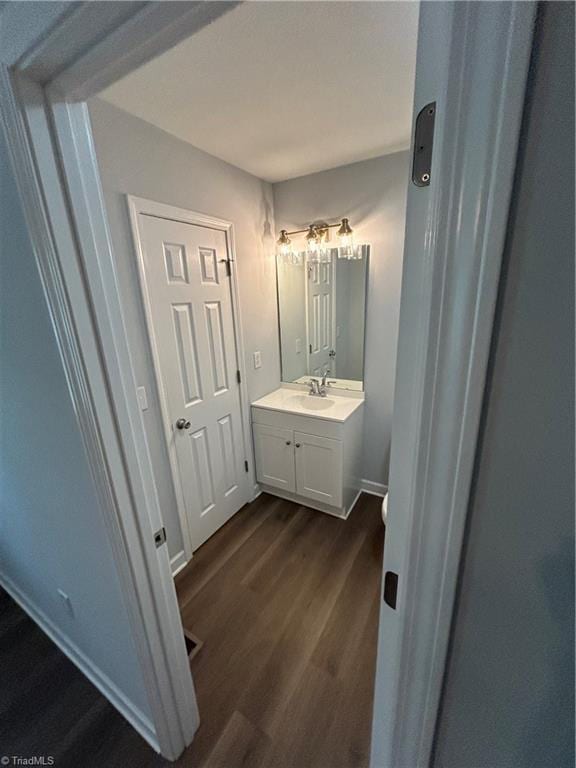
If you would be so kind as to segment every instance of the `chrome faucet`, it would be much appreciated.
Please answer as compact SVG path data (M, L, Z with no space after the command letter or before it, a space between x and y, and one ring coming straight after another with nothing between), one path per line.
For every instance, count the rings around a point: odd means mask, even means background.
M309 382L310 389L308 394L312 396L326 397L326 374L324 374L321 382L317 379L311 378Z
M318 396L319 394L319 382L317 379L311 378L309 382L310 389L309 391L309 395Z

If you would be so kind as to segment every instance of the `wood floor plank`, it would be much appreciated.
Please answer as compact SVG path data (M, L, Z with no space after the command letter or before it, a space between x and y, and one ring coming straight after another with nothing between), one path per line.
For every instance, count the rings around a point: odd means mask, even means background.
M313 659L314 663L336 677L344 679L351 674L359 656L364 650L362 646L364 639L363 634L367 621L371 620L374 609L372 603L380 591L380 577L382 566L383 537L379 535L381 524L380 511L374 510L375 514L366 519L367 534L360 551L354 562L342 591L323 632L314 652ZM357 598L362 593L362 599Z
M370 616L361 637L362 654L358 658L352 672L345 678L341 696L334 703L334 718L325 738L323 753L324 766L319 764L318 768L368 768L370 752L371 720L374 690L374 678L378 625L378 614L380 597L379 592L374 595Z
M347 522L264 494L237 514L202 547L176 580L183 624L205 642L191 663L202 722L193 743L176 763L179 768L364 768L368 765L378 618L383 528L380 521L380 499L362 495ZM0 589L0 744L8 754L53 754L59 767L156 768L170 765L156 754L12 600Z
M325 554L315 552L314 565L297 598L287 608L283 631L278 637L269 657L251 683L250 691L245 693L239 705L250 719L272 737L282 725L284 710L311 657L363 541L363 534L357 534L351 538L342 527Z
M252 534L274 511L283 501L261 494L252 504L246 505L224 526L200 548L195 553L189 567L185 568L176 576L175 583L180 608L183 609L189 600L199 593L209 580L217 573Z
M342 684L313 664L308 663L292 695L284 713L282 729L278 729L275 739L271 740L262 764L276 768L329 768L325 762L325 738L334 720L336 711L335 704L342 695Z
M262 497L254 520L248 514L235 523L233 535L223 529L223 553L218 553L219 531L210 541L210 557L200 550L198 559L201 588L194 588L194 560L184 577L186 602L182 610L183 624L204 640L204 647L192 663L202 723L193 745L187 751L183 765L203 768L226 759L232 760L226 768L247 764L251 768L332 768L330 760L351 760L350 765L363 765L369 746L377 619L383 534L379 500L363 494L347 522L271 497ZM355 708L355 734L350 733L350 708ZM249 534L242 530L244 520L249 527ZM327 743L328 733L338 735ZM322 738L314 724L321 724ZM233 754L235 738L239 751Z
M205 768L227 768L244 766L247 768L260 763L267 751L269 744L265 736L253 726L243 714L235 710L232 714L224 730L204 764Z

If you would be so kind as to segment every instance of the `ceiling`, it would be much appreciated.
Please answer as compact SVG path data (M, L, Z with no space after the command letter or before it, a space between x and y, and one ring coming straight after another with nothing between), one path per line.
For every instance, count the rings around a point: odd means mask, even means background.
M199 148L268 181L276 182L401 150L409 147L416 51L418 8L417 2L375 2L245 2L200 31L99 94L101 98Z

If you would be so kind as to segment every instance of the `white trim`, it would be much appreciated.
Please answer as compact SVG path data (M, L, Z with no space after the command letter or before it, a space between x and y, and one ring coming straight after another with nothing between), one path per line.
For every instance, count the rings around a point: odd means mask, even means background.
M99 508L112 550L158 740L163 756L175 759L192 739L199 720L166 547L156 549L151 535L161 517L155 490L148 494L146 476L153 477L132 450L141 417L133 397L126 398L121 376L131 377L130 359L119 356L114 335L109 332L110 296L93 303L94 296L102 296L102 281L115 276L99 272L100 262L82 261L76 247L78 234L85 254L99 247L107 255L105 216L99 202L98 177L91 154L91 137L84 104L68 105L53 99L56 131L61 130L61 153L68 171L66 179L74 193L69 198L61 180L63 171L54 143L45 90L34 82L11 73L5 66L0 67L0 96L2 123L34 251L85 450L100 501ZM75 230L68 212L74 212L79 229ZM91 300L87 296L86 278L90 280ZM112 389L115 394L114 407L109 397ZM118 305L113 309L121 316Z
M118 711L138 732L156 752L160 751L153 724L147 716L138 708L132 702L94 662L79 649L77 645L54 624L45 613L34 604L7 575L0 571L0 584L14 600L67 657L112 704Z
M170 561L171 572L173 577L174 577L188 564L189 560L186 556L185 550L182 550L172 557Z
M74 57L72 65L61 71L51 68L49 72L57 88L75 101L85 100L195 33L240 3L236 0L219 0L212 2L193 0L189 2L160 3L148 3L143 7L136 2L133 16L111 29L106 18L111 12L105 5L97 19L105 29L105 33L98 38L98 26L94 24L93 39L83 55ZM73 45L80 32L86 35L86 25L82 25L77 32L66 40L53 34L50 48L60 45L61 49ZM51 59L51 50L43 51L45 59ZM39 72L45 75L45 67L41 65ZM96 5L88 1L87 6Z
M495 308L531 48L535 3L421 3L414 115L432 100L437 104L431 184L426 188L409 187L392 443L389 504L384 557L385 568L399 575L396 611L382 601L371 762L372 768L420 767L429 766L442 684L482 405Z
M360 487L361 491L376 496L383 497L387 494L388 490L388 486L382 483L377 482L364 479L360 479Z
M255 481L255 464L253 456L253 446L250 437L250 406L246 382L247 381L242 333L238 277L234 237L234 225L230 221L175 206L153 201L127 194L126 195L139 275L140 293L143 302L147 328L147 338L151 349L154 367L154 374L165 427L165 440L169 456L187 558L191 558L194 549L190 525L187 517L180 480L180 472L170 426L169 412L166 394L160 372L160 363L152 319L152 311L145 267L139 220L141 214L218 230L225 233L228 257L230 264L230 289L236 360L237 367L240 372L240 414L244 452L244 456L250 468L243 478L243 503L250 502L250 490Z

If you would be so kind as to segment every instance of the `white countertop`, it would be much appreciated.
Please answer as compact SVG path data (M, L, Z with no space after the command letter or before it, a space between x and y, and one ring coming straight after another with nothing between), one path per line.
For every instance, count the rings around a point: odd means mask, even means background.
M251 403L253 407L295 414L332 421L345 422L364 402L364 398L352 397L341 394L335 394L333 389L325 398L309 395L306 391L282 387Z

